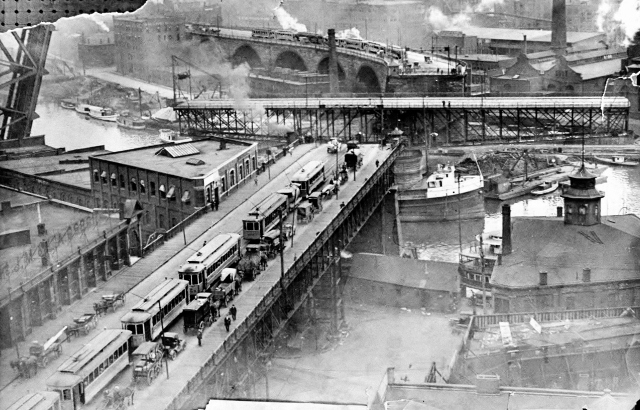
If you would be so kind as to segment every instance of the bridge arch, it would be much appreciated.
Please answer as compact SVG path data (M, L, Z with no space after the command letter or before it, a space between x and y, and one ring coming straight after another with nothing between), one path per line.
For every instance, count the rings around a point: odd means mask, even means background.
M261 60L258 54L252 46L245 44L236 49L231 58L232 65L235 67L240 65L244 63L248 64L251 68L258 67L263 65Z
M329 74L329 57L325 57L325 58L321 60L318 64L317 68L317 72L320 74ZM343 68L339 62L338 63L338 77L340 81L341 81L345 80L346 76L345 72Z
M380 93L381 91L380 83L377 75L374 69L370 66L365 64L360 67L358 71L356 76L355 91L357 93Z
M284 51L278 55L275 62L275 66L278 67L287 68L300 71L307 71L307 67L302 57L298 53L291 51Z

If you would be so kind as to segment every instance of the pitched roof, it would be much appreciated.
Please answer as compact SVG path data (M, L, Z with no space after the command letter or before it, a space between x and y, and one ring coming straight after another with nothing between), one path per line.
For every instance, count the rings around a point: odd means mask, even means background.
M587 80L595 78L610 76L615 74L621 70L621 59L613 59L611 60L606 60L594 63L581 65L571 66L570 68L577 73L581 74L583 80Z
M640 280L640 270L637 263L640 258L640 219L634 215L620 215L618 216L603 216L601 224L590 226L565 225L562 218L517 218L513 219L512 237L513 253L502 257L502 265L495 265L492 275L491 284L513 288L531 287L539 285L539 271L547 271L548 286L581 283L583 268L591 269L591 282L611 282L629 280Z
M441 262L395 257L377 254L367 254L361 253L354 255L350 272L351 277L379 282L394 284L401 286L435 290L459 292L458 277L458 263Z
M178 144L170 146L166 146L157 151L155 155L161 155L168 156L174 158L182 157L190 155L201 153L196 147L189 143L184 143L182 144Z

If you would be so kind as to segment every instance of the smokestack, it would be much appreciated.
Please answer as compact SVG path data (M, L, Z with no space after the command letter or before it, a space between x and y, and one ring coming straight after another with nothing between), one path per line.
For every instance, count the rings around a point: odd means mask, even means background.
M552 11L552 25L551 48L557 56L564 56L567 48L566 9L566 0L553 0Z
M512 252L511 231L510 206L505 203L502 207L502 255L508 255Z
M336 45L335 33L335 29L328 29L329 60L329 74L330 90L329 90L331 94L337 94L339 91L338 66L337 62Z
M589 283L591 278L591 272L590 268L584 268L583 270L583 274L582 281L585 283Z

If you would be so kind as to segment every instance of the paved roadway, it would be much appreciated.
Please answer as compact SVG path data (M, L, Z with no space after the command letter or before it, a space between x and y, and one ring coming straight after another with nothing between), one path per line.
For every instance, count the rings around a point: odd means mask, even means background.
M129 289L125 306L100 318L97 330L64 343L62 357L55 360L31 379L17 379L8 362L15 357L15 351L7 349L2 352L0 379L0 410L4 410L24 394L46 389L46 380L68 356L78 350L105 328L119 328L121 316L166 277L175 276L179 266L200 247L204 240L210 240L220 233L240 231L242 217L247 214L251 207L279 188L288 185L290 176L312 159L326 161L329 174L335 167L335 156L326 153L326 144L316 148L313 144L305 144L296 148L293 154L281 159L271 167L271 181L265 172L258 177L260 191L256 192L256 186L252 181L242 186L221 204L218 211L205 214L185 230L190 244L185 248L182 235L177 235L151 254L135 263L132 267L126 268L83 299L68 307L54 320L35 330L28 340L38 340L42 342L76 317L85 312L91 312L93 303L104 293ZM165 374L151 386L136 394L136 405L146 408L163 409L171 400L171 393L180 391L217 347L221 345L227 335L220 320L204 332L203 348L197 348L197 342L193 334L187 336L188 346L187 351L180 354L177 360L169 364L170 379L165 381ZM281 274L278 258L253 282L249 282L243 286L243 292L235 299L238 310L238 322L242 321ZM290 265L296 255L300 255L313 240L317 231L321 231L339 210L339 203L335 198L325 203L325 210L308 225L298 225L293 249L288 245L285 254L285 266ZM366 176L374 173L376 157L383 161L390 151L367 145L363 150L366 165L357 173L361 175L354 184L353 175L340 193L340 202L352 197L355 191L354 185L361 186ZM115 383L122 386L130 383L132 370L126 368ZM102 399L97 397L89 403L88 408L102 408ZM27 351L28 343L24 342L20 344L21 355Z

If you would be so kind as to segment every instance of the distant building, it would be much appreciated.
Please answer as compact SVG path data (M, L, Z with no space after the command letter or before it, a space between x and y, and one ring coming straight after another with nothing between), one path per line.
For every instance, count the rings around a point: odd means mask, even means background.
M618 215L602 216L601 199L604 195L595 189L595 177L584 168L570 176L570 187L561 195L564 199L564 218L518 218L511 224L503 220L503 226L511 226L511 233L503 233L502 239L503 245L502 256L494 266L490 280L496 313L524 312L542 312L551 310L601 308L627 306L636 306L640 304L640 250L636 245L640 239L640 219L635 215Z
M118 73L148 81L166 75L166 68L171 66L172 47L176 47L184 37L184 17L175 16L167 17L162 16L158 17L152 16L146 17L132 16L114 17L115 55L116 69Z
M460 288L458 280L457 264L452 263L395 257L376 254L354 254L350 269L346 292L355 300L370 303L414 309L424 308L429 310L446 311L457 301Z
M115 47L114 32L108 32L106 33L97 33L89 35L82 35L78 44L78 55L84 67L105 67L114 65Z
M163 144L94 156L90 157L91 188L96 206L124 209L124 204L127 199L136 199L142 207L143 218L142 232L143 242L154 230L166 231L199 209L213 202L218 203L242 183L249 180L256 171L257 165L257 144L214 137L182 144Z

